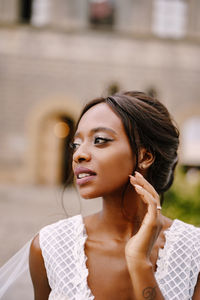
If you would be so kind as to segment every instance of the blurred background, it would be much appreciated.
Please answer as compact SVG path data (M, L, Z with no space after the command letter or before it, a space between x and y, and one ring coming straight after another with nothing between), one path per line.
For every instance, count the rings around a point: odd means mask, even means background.
M73 130L75 121L84 103L95 97L110 94L120 90L142 90L157 97L166 104L178 124L181 134L180 158L174 185L165 197L164 212L170 217L180 219L199 226L200 222L200 17L200 0L41 0L0 0L0 230L1 250L0 265L6 260L43 226L66 216L62 204L62 199L67 211L72 215L80 211L85 215L101 208L100 199L82 201L80 208L78 195L71 186L63 193L63 185L68 174L66 145Z

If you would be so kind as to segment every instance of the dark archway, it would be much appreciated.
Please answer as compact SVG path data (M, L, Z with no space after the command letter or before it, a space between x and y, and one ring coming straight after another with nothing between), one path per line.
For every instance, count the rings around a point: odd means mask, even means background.
M38 174L38 183L43 184L57 185L64 184L71 184L73 177L71 176L72 170L71 162L72 154L72 150L69 144L73 136L74 132L74 121L69 117L61 113L55 113L45 116L40 125L39 135L38 156L37 160L38 166L37 172Z
M32 2L34 1L30 0L21 0L20 3L20 21L23 23L30 23L32 12Z
M71 160L72 155L72 151L70 147L69 148L69 143L70 143L73 137L74 133L74 121L71 119L65 116L61 116L61 121L65 123L69 128L69 133L63 140L63 147L61 155L62 159L61 173L61 183L64 184L71 184L73 180L71 173L72 173L72 158Z

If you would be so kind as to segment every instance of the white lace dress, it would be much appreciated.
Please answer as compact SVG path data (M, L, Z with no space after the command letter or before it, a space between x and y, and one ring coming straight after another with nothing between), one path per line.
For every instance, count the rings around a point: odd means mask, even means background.
M49 300L92 300L94 297L87 283L88 270L86 266L86 259L84 247L87 236L82 217L81 215L75 216L44 227L40 232L40 244L50 286L52 290L49 296ZM163 294L165 299L176 300L188 300L192 298L198 275L200 271L200 229L175 219L172 225L166 232L166 241L164 249L160 249L157 264L157 270L155 274L156 279Z

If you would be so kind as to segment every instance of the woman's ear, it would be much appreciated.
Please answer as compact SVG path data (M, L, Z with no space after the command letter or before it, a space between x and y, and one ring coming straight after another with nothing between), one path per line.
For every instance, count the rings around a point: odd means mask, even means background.
M144 148L140 148L138 160L138 166L140 170L147 170L153 163L155 159L154 155L151 152Z

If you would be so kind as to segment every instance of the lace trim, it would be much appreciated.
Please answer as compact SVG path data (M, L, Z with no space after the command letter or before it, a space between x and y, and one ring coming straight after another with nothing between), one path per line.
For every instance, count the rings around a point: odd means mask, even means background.
M75 243L75 249L74 253L75 257L80 263L80 269L78 266L77 271L78 275L79 274L77 282L77 286L80 286L80 290L82 290L83 291L86 287L86 291L83 294L89 298L86 299L91 300L95 299L94 298L90 289L87 282L87 278L89 273L86 263L88 258L87 257L84 250L86 241L88 237L85 226L83 222L83 220L82 215L79 215L80 224L77 224L76 231L77 229L77 243ZM81 299L77 298L77 300Z
M81 214L67 219L61 220L56 223L44 227L40 232L40 244L49 281L49 283L52 289L48 299L55 300L64 300L68 299L79 300L93 300L94 298L87 283L88 271L86 264L87 258L84 249L87 235ZM67 259L68 257L71 269L66 277L62 264L63 259ZM61 245L62 252L56 253ZM58 267L56 275L53 270ZM63 234L61 240L59 234ZM65 249L64 246L67 242L67 246ZM64 271L62 275L60 271ZM67 280L67 282L63 282L63 280Z
M168 271L169 266L170 262L170 257L173 249L173 245L177 238L179 234L179 231L176 225L178 221L179 220L175 219L170 227L164 232L165 238L165 243L164 248L160 248L158 253L158 257L156 265L157 265L157 269L155 273L156 279L159 280L160 280L164 277L165 277Z

